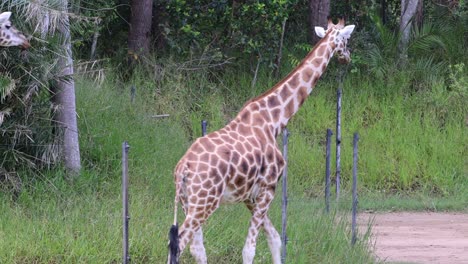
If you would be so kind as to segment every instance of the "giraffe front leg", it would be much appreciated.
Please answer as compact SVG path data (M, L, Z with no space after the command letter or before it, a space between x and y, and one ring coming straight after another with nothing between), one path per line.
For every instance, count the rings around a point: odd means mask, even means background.
M263 226L270 250L272 255L273 263L276 264L281 264L281 249L282 243L281 238L279 234L273 225L267 214L266 214L263 221ZM249 202L245 203L248 209L253 213L255 205Z
M281 239L278 232L276 230L267 216L266 216L261 220L257 221L253 221L254 218L252 218L248 236L243 250L243 263L248 264L252 263L255 255L256 245L256 241L259 231L260 227L263 225L270 250L272 255L273 263L276 264L281 264ZM262 222L264 224L256 224Z

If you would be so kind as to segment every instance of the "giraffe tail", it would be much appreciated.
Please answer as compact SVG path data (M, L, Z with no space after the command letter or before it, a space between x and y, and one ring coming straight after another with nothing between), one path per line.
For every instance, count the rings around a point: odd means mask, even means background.
M179 253L179 242L178 231L178 227L177 223L173 225L172 226L169 233L169 259L168 263L171 264L177 264L179 263L178 259Z
M169 243L168 247L169 249L168 264L178 264L179 262L178 257L179 259L179 236L177 219L177 215L179 196L179 190L180 192L179 184L177 180L177 177L175 177L175 187L176 196L175 194L174 216L174 222L170 229L169 234Z

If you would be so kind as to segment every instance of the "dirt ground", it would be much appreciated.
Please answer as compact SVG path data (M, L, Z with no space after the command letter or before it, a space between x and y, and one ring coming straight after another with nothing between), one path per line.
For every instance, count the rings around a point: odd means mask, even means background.
M374 246L374 253L378 260L388 263L426 263L449 264L468 263L468 214L454 213L410 212L397 212L395 213L363 213L359 215L358 220L360 231L364 233L367 229L368 222L372 223L371 236L370 241Z

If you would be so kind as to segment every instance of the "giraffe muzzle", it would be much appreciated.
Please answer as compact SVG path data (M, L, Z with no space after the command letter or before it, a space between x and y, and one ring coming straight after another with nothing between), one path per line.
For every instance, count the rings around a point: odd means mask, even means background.
M340 56L339 58L338 56L338 62L341 64L349 64L351 60L351 58L349 57L344 56Z
M350 52L349 50L345 50L345 51L340 54L339 54L338 58L338 62L341 64L346 64L350 63L351 59Z
M21 49L25 50L31 47L31 46L28 40L26 40L20 45Z

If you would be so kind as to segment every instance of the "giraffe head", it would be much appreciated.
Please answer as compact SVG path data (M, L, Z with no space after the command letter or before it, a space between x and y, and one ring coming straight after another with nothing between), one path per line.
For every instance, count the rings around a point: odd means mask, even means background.
M315 27L315 32L320 38L324 38L325 36L329 35L328 40L335 44L331 46L335 48L333 51L338 57L338 61L343 64L349 63L351 59L350 56L350 52L347 46L347 42L351 35L356 25L351 25L345 26L344 19L340 19L338 23L334 24L330 18L328 21L328 25L326 30L321 27Z
M27 39L21 32L15 29L12 25L10 20L9 19L11 15L11 12L4 12L0 14L0 46L8 47L11 46L20 46L24 49L26 49L30 47L29 41Z

